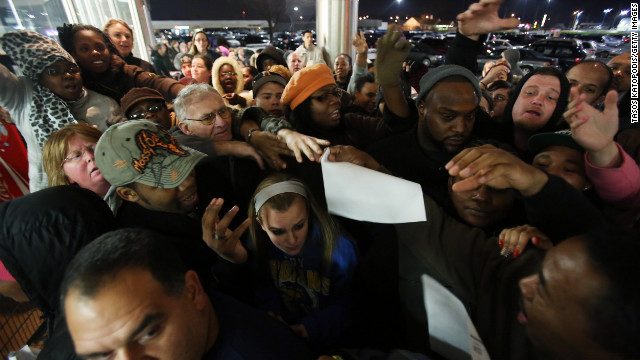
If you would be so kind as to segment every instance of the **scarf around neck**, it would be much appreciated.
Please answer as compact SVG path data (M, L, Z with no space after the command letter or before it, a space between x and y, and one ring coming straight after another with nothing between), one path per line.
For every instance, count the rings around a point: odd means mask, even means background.
M21 70L23 75L29 78L32 82L33 94L29 119L35 135L37 142L41 148L51 134L68 124L76 122L66 103L46 87L40 84L40 76L45 68L60 60L65 60L75 64L74 58L52 39L41 34L25 30L5 33L0 39L0 47L11 57L13 61Z

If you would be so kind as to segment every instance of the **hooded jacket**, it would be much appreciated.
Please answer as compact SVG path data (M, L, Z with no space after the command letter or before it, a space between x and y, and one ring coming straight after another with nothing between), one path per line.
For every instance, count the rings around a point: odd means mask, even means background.
M564 120L562 116L568 104L570 91L571 87L567 79L560 71L556 77L560 80L560 93L554 111L546 124L541 128L535 131L536 134L546 132L553 132L568 128L568 124ZM504 123L506 133L513 134L515 127L513 117L513 110L515 103L521 92L524 85L532 76L536 75L555 76L547 73L540 74L541 69L545 69L545 67L541 67L529 73L521 79L511 93L512 94L505 108L503 116L503 125ZM507 139L512 142L514 139Z
M557 104L549 120L537 133L548 132L553 132L560 129L567 128L567 124L563 124L563 120L562 115L566 109L569 99L570 89L571 87L566 77L560 73L561 76L556 76L560 82L560 94L558 98ZM545 68L543 67L529 73L520 80L513 91L514 96L511 96L505 108L503 118L503 122L509 124L513 124L512 111L517 98L521 92L524 85L532 76L539 75L540 70ZM548 74L541 74L548 76L555 76Z
M226 94L220 81L219 76L220 70L222 66L227 64L232 66L237 77L236 86L234 92L247 100L247 106L250 106L251 102L253 99L251 91L244 91L244 78L240 66L238 62L228 57L222 56L215 60L212 67L212 84L215 90L217 90L222 95ZM240 109L244 109L238 105L230 105L226 99L225 100L226 104L233 108Z
M54 132L71 123L86 122L91 125L97 125L101 130L106 129L106 122L122 116L117 102L99 94L86 90L80 98L74 101L66 102L38 82L45 68L60 60L64 60L75 64L75 60L57 43L44 35L29 31L8 32L0 38L0 45L22 71L21 76L17 76L0 64L0 103L10 114L12 119L25 141L28 151L30 191L37 191L47 186L47 179L42 164L42 147L47 138Z
M260 72L264 71L262 68L262 64L266 59L271 58L279 65L287 66L282 52L273 46L266 46L263 50L257 57L256 62L256 67Z
M106 203L93 192L74 185L66 185L46 189L0 204L0 259L24 291L27 296L43 313L48 323L49 337L64 340L46 342L43 351L46 355L37 358L65 359L73 357L73 347L68 336L63 329L65 322L61 318L59 290L66 266L81 248L102 234L115 229L115 220Z
M480 41L473 40L457 32L454 40L449 48L446 59L446 64L454 64L462 66L472 71L472 73L477 73L477 57L484 41ZM558 99L556 107L549 120L542 128L537 130L536 133L551 132L568 128L568 124L563 121L562 115L566 108L568 101L570 90L570 85L566 77L559 70L556 75L550 74L543 74L558 77L560 84L560 95ZM514 89L512 89L510 98L505 108L502 123L504 124L502 133L493 137L507 143L514 145L514 137L513 139L514 127L512 113L514 105L525 83L534 75L539 75L541 71L545 71L546 67L541 67L529 73L520 80ZM508 134L504 139L501 134ZM526 154L519 154L525 157L526 159Z

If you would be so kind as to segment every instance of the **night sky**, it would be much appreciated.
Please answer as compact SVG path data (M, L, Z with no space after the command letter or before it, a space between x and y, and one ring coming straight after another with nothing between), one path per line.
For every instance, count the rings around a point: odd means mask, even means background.
M251 11L251 7L244 4L260 0L179 0L150 0L152 20L209 20L242 19L242 10L246 11L245 19L260 19L259 15ZM603 11L605 7L602 1L590 0L578 1L548 0L508 0L501 6L500 15L515 13L520 16L522 21L533 22L533 18L540 19L544 13L548 13L552 19L552 24L563 23L567 24L572 21L572 12L576 10L585 10L581 17L581 22L589 22L600 23L603 18ZM419 16L423 14L433 14L435 18L440 18L444 20L452 20L459 13L468 7L473 1L455 0L440 0L436 1L414 0L403 0L399 3L395 0L360 0L359 5L359 15L385 20L392 16ZM290 8L297 4L300 8L298 14L303 15L307 18L315 15L315 2L308 0L289 0ZM621 9L626 9L630 6L628 1L613 0L605 3L614 10L606 16L605 22L612 22Z

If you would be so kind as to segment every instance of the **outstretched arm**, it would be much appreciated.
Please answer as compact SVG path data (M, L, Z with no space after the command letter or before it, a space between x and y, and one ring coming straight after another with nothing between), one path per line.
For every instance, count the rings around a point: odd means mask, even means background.
M243 141L238 141L232 140L230 141L216 141L212 142L216 153L219 156L225 156L230 155L240 157L247 157L251 158L256 161L259 167L264 170L264 161L261 155L257 152L255 148Z
M281 141L274 135L267 131L262 131L256 121L251 119L243 121L240 127L240 131L245 141L256 149L264 158L269 166L277 170L285 169L286 164L280 157L280 155L287 155L291 156L293 154L282 141Z
M458 22L458 31L463 35L475 40L479 40L479 35L489 33L498 30L514 28L518 26L519 20L515 18L509 18L503 19L498 16L498 11L503 0L481 0L481 1L471 4L465 12L458 14L457 18Z
M458 176L466 178L453 185L453 191L463 191L475 188L484 184L499 189L512 188L517 190L524 196L528 220L530 224L537 227L555 241L565 239L570 236L576 235L601 226L606 222L601 212L583 195L565 181L557 177L549 175L542 171L522 161L514 155L489 145L463 150L446 165L451 176Z
M578 94L577 89L571 89L571 96L574 100L569 105L564 117L571 127L573 137L586 151L585 170L596 191L602 200L610 204L626 209L640 207L640 168L633 160L614 140L619 125L617 101L618 97L617 93L613 90L606 94L604 111L600 112L585 102L585 97Z
M617 105L618 93L614 90L609 91L606 96L604 104L606 108L601 112L585 102L585 95L579 95L576 87L571 90L571 98L575 99L568 104L568 109L563 115L566 121L570 124L572 132L572 136L587 152L587 158L590 163L596 166L606 168L615 167L620 164L622 157L614 140L614 138L618 130L618 109Z
M347 88L347 92L352 95L355 93L355 82L358 78L367 74L367 66L368 46L365 39L363 32L361 30L360 35L356 34L353 41L352 40L352 45L355 47L357 52L351 78Z
M498 15L499 8L503 1L501 0L480 0L482 1L470 5L468 9L457 16L458 24L458 33L447 51L446 64L454 64L462 66L475 73L477 69L477 58L483 43L479 40L481 34L486 34L496 30L516 27L519 22L516 18L500 19Z
M375 70L375 75L376 81L382 88L385 100L385 106L396 115L403 118L409 116L410 112L406 98L402 90L400 79L401 79L402 64L410 51L411 45L406 39L396 24L390 26L384 36L377 41L377 54Z

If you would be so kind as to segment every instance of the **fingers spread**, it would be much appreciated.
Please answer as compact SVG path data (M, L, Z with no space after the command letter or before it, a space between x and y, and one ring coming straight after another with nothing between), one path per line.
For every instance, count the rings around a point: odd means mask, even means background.
M228 227L230 223L238 212L239 210L238 206L233 206L216 225L216 233L219 234L225 234Z
M232 236L239 239L242 235L248 228L250 224L250 220L248 217L239 227L234 231L233 232Z

